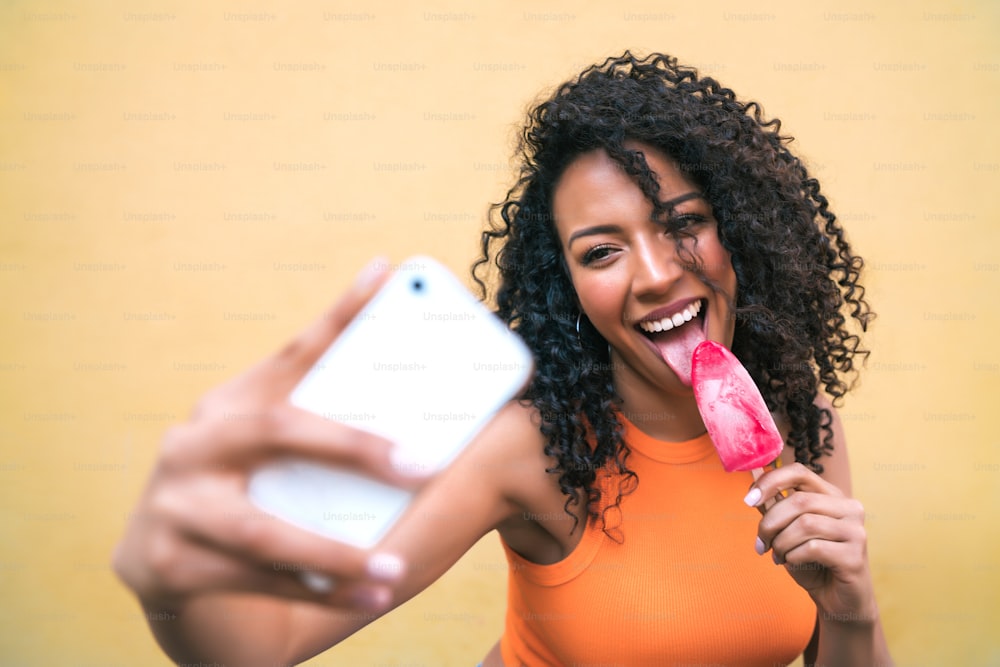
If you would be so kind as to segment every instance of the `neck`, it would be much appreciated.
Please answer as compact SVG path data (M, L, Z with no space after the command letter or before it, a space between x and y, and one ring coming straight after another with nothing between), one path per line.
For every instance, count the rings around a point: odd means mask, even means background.
M653 386L642 378L630 374L618 373L615 377L616 391L622 399L622 411L626 418L643 432L655 439L670 442L683 442L698 437L707 431L700 414L692 391L688 388L686 392L670 392L662 388Z

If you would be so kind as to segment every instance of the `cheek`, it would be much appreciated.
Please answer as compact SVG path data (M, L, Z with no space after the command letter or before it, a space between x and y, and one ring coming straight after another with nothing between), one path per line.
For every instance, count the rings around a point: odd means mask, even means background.
M608 321L616 322L620 320L623 303L622 289L618 282L613 280L607 271L596 274L592 272L574 272L571 276L580 306L595 327L601 330Z
M733 268L731 256L729 252L722 248L719 253L720 277L720 283L725 285L731 296L735 300L737 288L737 282L735 272Z
M732 265L731 255L717 239L700 247L700 253L706 275L722 287L735 299L737 286L735 272Z
M730 253L717 241L707 246L702 256L704 261L706 276L722 289L726 298L716 300L716 320L724 323L723 328L715 331L728 346L732 345L736 323L733 308L737 300L737 281Z

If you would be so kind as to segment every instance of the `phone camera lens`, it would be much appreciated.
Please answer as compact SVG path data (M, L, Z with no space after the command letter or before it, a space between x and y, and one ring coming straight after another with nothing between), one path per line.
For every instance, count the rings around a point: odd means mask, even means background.
M422 292L424 288L424 282L419 278L414 278L411 284L413 291L418 292Z

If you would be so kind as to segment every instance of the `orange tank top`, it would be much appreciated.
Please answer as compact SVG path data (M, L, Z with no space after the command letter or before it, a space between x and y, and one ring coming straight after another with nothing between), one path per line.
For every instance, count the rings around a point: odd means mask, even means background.
M614 539L605 534L600 521L589 520L577 548L562 561L549 565L532 564L504 544L509 566L508 604L501 650L506 667L595 665L624 667L685 665L766 666L789 664L802 653L813 632L817 609L809 596L768 553L760 557L753 549L760 513L741 502L752 480L750 473L725 473L708 434L684 443L657 442L623 418L625 439L632 452L626 464L639 475L638 487L607 515ZM618 483L605 474L599 477L603 487L616 491Z

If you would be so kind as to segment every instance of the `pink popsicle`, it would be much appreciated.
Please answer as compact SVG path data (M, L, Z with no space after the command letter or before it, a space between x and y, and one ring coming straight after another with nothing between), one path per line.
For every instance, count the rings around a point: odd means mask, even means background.
M772 417L758 389L744 367L728 349L712 340L699 343L692 356L692 384L699 411L726 471L744 471L760 469L776 460L783 449L783 442Z

